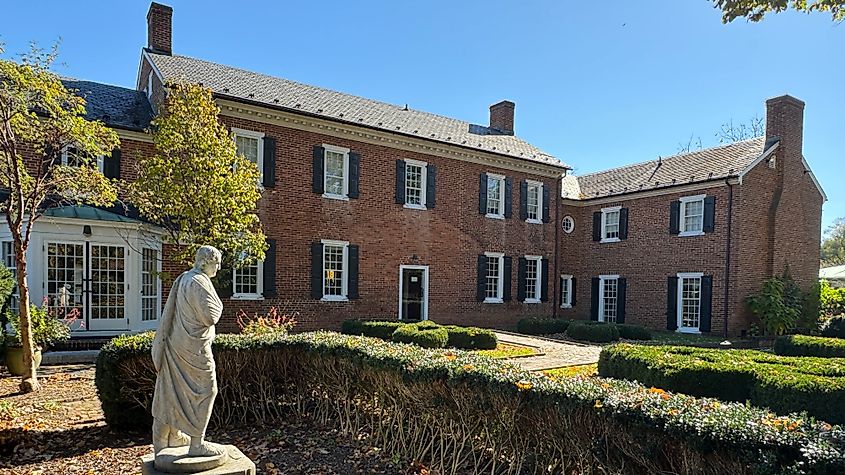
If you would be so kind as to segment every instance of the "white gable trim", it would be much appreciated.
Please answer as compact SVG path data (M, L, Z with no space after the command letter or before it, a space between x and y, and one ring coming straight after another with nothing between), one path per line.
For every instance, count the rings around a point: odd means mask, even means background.
M821 186L815 175L810 168L810 167L804 156L802 154L802 162L805 169L805 173L809 175L812 181L823 198L823 202L828 202L828 198Z
M740 186L742 184L744 176L753 169L761 162L770 156L779 146L780 142L778 141L766 150L743 170L740 173L738 177Z
M147 51L142 49L142 54L140 59L139 64L136 83L136 90L140 91L147 82L142 83L141 73L142 67L144 60L150 65L152 70L157 76L162 84L165 84L165 82L162 74L155 64L152 60Z

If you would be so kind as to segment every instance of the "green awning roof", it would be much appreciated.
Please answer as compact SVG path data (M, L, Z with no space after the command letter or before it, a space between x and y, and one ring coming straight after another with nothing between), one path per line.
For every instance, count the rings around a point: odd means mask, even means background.
M825 268L820 269L819 275L820 279L828 279L845 280L845 265L839 265L841 266L836 266Z
M61 206L47 209L43 216L57 218L69 218L112 222L135 223L140 223L140 221L118 214L112 212L89 206Z

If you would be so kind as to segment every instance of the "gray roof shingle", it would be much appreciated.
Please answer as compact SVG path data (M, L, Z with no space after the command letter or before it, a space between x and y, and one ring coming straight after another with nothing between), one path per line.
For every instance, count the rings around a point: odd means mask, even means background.
M765 140L763 136L720 146L653 160L589 174L577 177L577 188L571 183L567 190L570 199L587 199L669 187L684 184L701 182L737 176L749 165L764 152ZM576 193L580 193L578 198L572 197Z
M90 120L99 120L112 127L141 131L148 128L153 117L153 111L146 96L143 92L132 89L89 81L84 81L72 79L61 79L67 89L83 97L86 101L86 118Z
M148 55L166 80L180 80L202 84L210 88L218 95L322 117L333 120L356 124L469 148L562 167L567 167L564 163L517 137L510 135L503 135L485 126L480 126L459 120L334 91L184 56L156 54L148 51Z

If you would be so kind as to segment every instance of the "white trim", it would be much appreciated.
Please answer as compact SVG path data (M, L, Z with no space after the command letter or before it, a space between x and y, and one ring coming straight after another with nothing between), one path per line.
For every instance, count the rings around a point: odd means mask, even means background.
M323 245L321 282L323 295L321 301L344 302L349 301L348 294L349 260L348 255L349 241L344 241L324 239L320 241ZM341 295L326 295L325 290L325 277L326 273L325 262L325 250L326 246L333 246L338 247L342 246L342 270Z
M698 195L681 197L677 200L680 202L679 211L679 237L701 236L705 234L704 230L705 212L706 214L705 205L705 200L707 196L705 193ZM686 210L687 204L694 202L701 202L702 206L701 215L701 229L694 231L688 231L685 229L686 225Z
M618 319L619 300L618 289L618 282L620 275L617 274L613 275L599 275L599 289L598 308L597 321L604 322L604 304L605 282L608 281L613 280L617 281L617 288L616 313Z
M536 262L537 270L536 284L535 291L535 295L530 298L527 294L527 276L526 274L526 282L524 283L526 291L526 297L523 303L534 304L541 303L542 297L542 286L545 285L542 278L542 264L543 256L535 255L525 255L524 258L528 261L532 261Z
M486 282L487 276L485 272L485 298L482 303L487 303L500 304L504 302L503 298L504 296L504 253L498 252L485 252L484 255L489 258L498 258L497 297L486 297Z
M154 73L151 67L149 74L148 72L147 84L147 88L146 95L150 103L152 101L153 87L153 75Z
M142 50L142 58L146 59L151 68L151 70L155 72L159 79L162 84L166 84L162 74L155 64L152 60L147 51ZM138 71L139 76L137 81L138 89L140 89L140 79L141 67L139 67L139 73Z
M256 261L257 271L257 278L256 293L235 293L236 285L236 274L240 268L232 268L232 287L233 293L230 298L233 300L255 300L257 301L264 300L263 291L263 261Z
M802 154L802 163L805 168L805 173L809 174L812 181L817 188L822 197L824 202L828 202L828 198L821 186L815 175L810 168L810 167L804 156Z
M600 243L607 243L620 242L620 237L606 237L607 214L613 212L619 212L619 220L617 224L617 233L621 233L621 212L622 206L614 206L610 207L606 207L601 209L601 226Z
M263 139L266 133L262 132L232 127L231 129L233 141L234 141L237 148L237 138L240 137L254 139L257 141L257 155L255 163L259 172L259 183L263 183L263 174L264 168L263 164L264 156L264 143Z
M421 204L411 204L407 203L407 191L404 200L403 207L407 209L424 210L428 209L426 205L427 189L428 184L427 181L427 171L428 163L423 161L411 159L403 159L405 166L405 183L403 183L403 189L407 190L407 167L409 165L421 167Z
M505 192L505 185L506 177L503 175L491 173L486 173L488 184L491 179L499 181L499 202L498 213L489 213L489 187L485 190L486 196L487 207L485 216L488 218L497 219L505 219L504 215L505 211L505 203L506 199Z
M69 160L69 148L76 148L65 144L61 151L61 164L64 166L73 166L68 164ZM97 169L100 173L104 173L104 164L105 156L102 154L96 156L95 161L96 161Z
M780 141L773 144L770 148L766 150L759 156L748 165L739 173L738 178L740 186L743 182L744 176L760 163L762 161L772 154L780 145Z
M349 201L348 191L349 193L349 154L351 150L348 148L326 144L322 144L324 152L323 155L323 186L324 192L322 196L325 198L345 201ZM326 173L327 169L326 164L326 156L327 152L331 152L341 154L343 155L343 172L342 193L340 194L329 193L325 191L326 187Z
M399 290L398 315L400 320L402 320L403 280L403 272L405 269L418 270L423 270L423 300L421 312L421 320L428 320L429 306L429 265L399 265L399 279L398 284Z
M537 218L526 218L525 222L532 224L543 224L543 201L544 183L539 181L526 179L526 215L528 215L527 195L531 186L537 187Z
M560 278L567 282L568 282L567 287L568 292L567 293L568 300L565 303L561 295L561 303L560 308L572 308L572 283L573 275L567 274L561 274ZM562 288L559 290L562 292Z
M705 274L701 272L677 272L678 283L676 291L676 311L677 319L676 323L677 327L677 332L681 333L700 334L701 315L702 291L702 283L701 279ZM699 327L682 327L683 315L683 279L694 279L699 279Z
M566 234L570 234L575 230L575 226L576 222L574 217L570 215L565 215L561 220L561 225L562 229ZM570 221L572 225L570 229L566 231L566 227L564 223L567 221Z

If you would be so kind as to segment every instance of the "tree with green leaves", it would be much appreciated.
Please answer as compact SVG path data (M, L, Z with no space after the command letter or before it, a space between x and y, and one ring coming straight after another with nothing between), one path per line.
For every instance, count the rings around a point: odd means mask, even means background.
M845 265L845 218L837 218L830 227L825 230L823 239L821 245L821 267L827 267L841 265Z
M172 83L166 86L168 91L159 116L152 123L152 134L156 149L156 155L138 157L139 170L138 179L130 185L129 194L131 201L145 218L162 226L166 232L166 240L179 246L175 260L190 265L198 246L211 244L222 251L228 264L238 265L250 261L263 259L267 244L256 211L260 196L259 173L257 165L238 153L232 135L218 119L220 110L214 101L211 90L196 84Z
M835 22L845 20L845 0L817 0L813 1L803 0L714 0L715 7L721 10L723 14L722 19L723 23L728 23L738 18L745 18L749 21L757 22L763 19L766 14L781 12L790 8L800 12L808 13L815 12L829 12Z
M49 70L56 57L56 48L46 51L33 48L32 52L22 55L20 62L0 59L0 187L9 194L0 204L10 231L15 258L19 296L20 340L24 350L24 363L27 368L20 385L22 393L39 389L34 360L34 344L30 319L30 293L27 281L27 254L34 225L42 215L47 205L85 203L104 206L117 201L115 185L98 170L95 159L84 158L110 154L118 143L117 134L102 123L85 119L85 100L66 88L56 74ZM61 151L68 147L76 148L80 166L61 165Z

